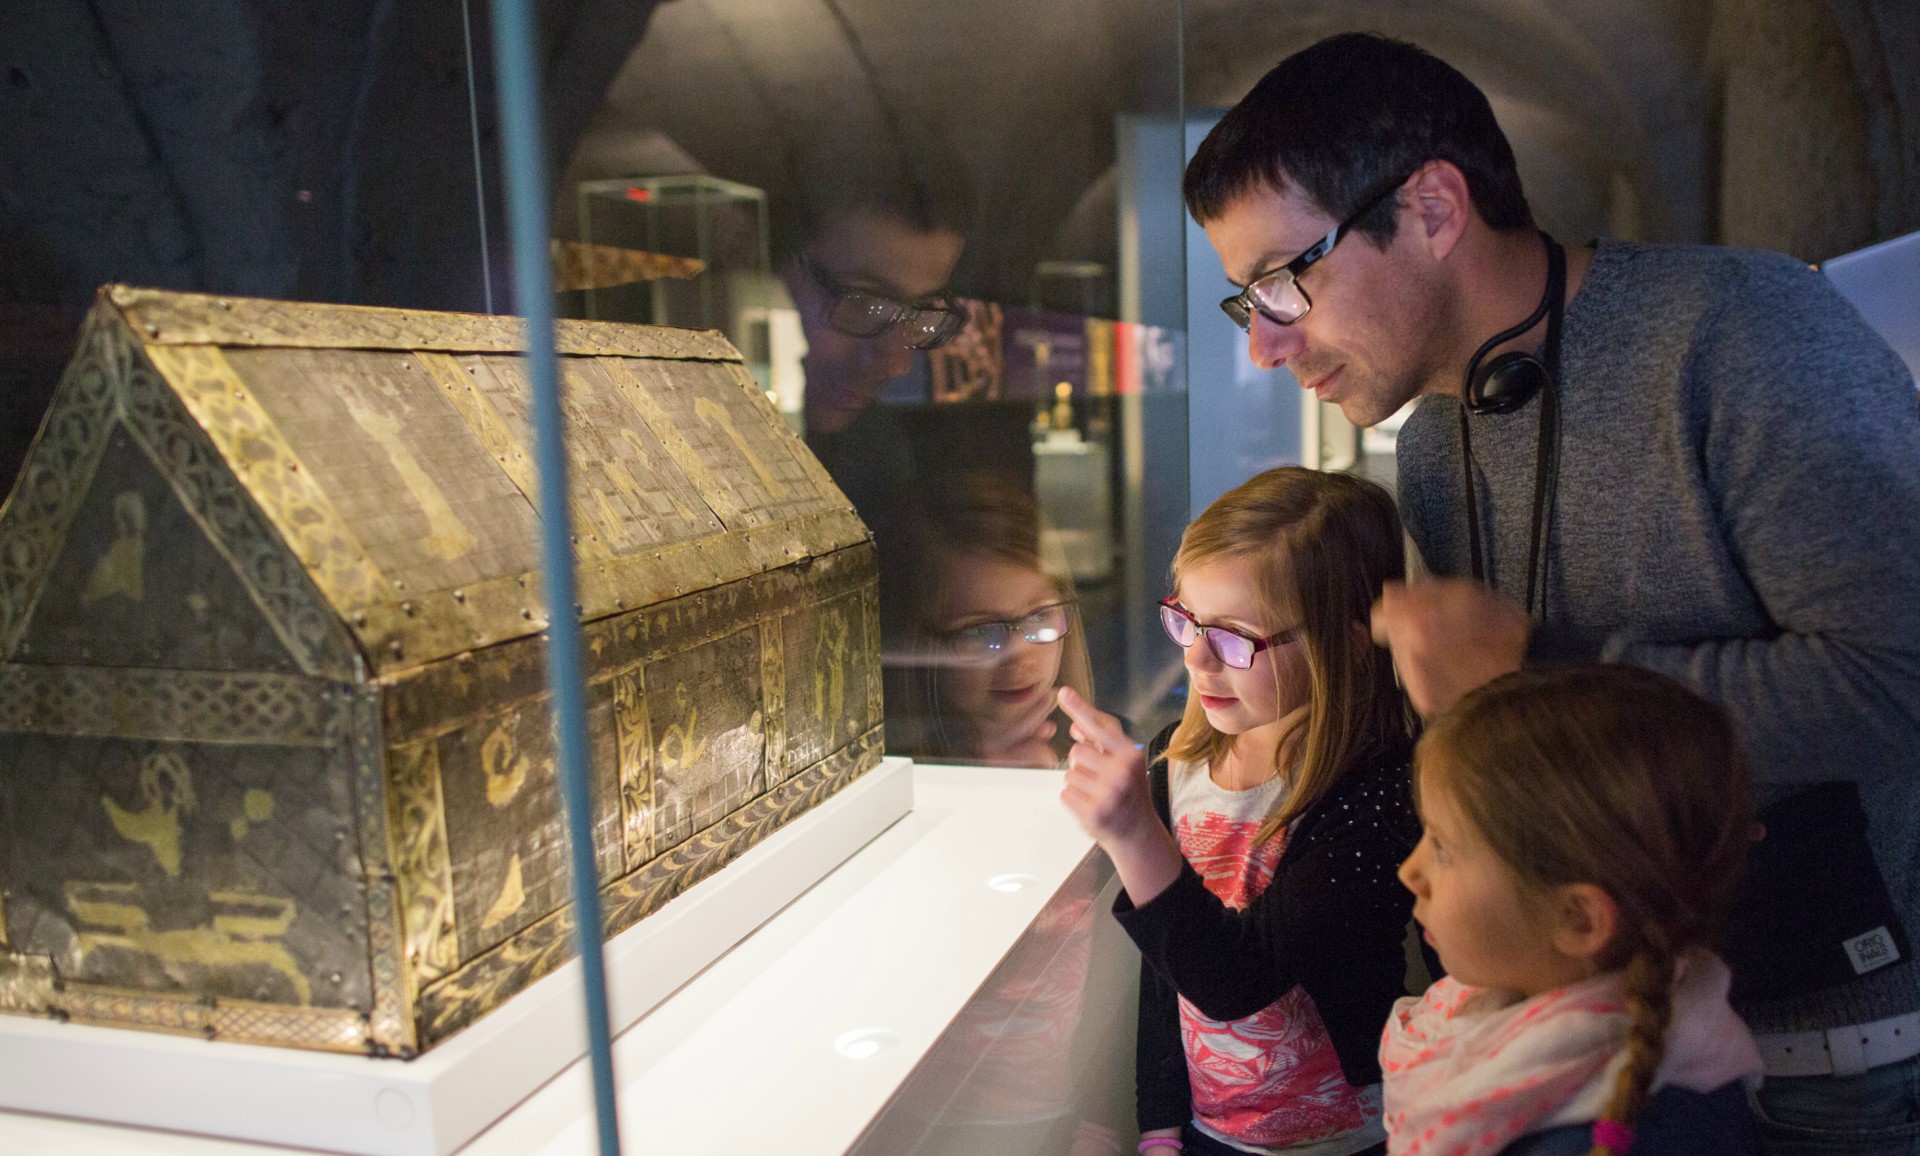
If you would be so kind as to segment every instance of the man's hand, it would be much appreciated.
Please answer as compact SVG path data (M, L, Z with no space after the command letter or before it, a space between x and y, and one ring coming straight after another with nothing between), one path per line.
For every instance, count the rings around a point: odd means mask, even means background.
M1374 642L1390 649L1401 683L1420 716L1429 719L1446 710L1468 692L1500 675L1521 669L1532 624L1523 610L1476 582L1459 579L1428 579L1412 583L1388 582L1371 615Z

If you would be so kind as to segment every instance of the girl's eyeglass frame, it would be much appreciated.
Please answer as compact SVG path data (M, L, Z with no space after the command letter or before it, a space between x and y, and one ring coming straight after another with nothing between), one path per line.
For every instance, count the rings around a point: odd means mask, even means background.
M1251 637L1229 627L1202 624L1173 597L1161 599L1159 605L1162 625L1171 640L1186 650L1203 636L1211 652L1226 666L1236 669L1249 669L1260 652L1295 641L1300 635L1300 628L1290 628L1264 638Z

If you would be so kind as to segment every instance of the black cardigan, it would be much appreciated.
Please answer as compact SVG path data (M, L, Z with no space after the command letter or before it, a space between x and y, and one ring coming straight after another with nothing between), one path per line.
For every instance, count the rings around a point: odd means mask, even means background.
M1143 953L1136 1052L1137 1116L1142 1131L1184 1125L1191 1117L1191 1093L1178 1019L1176 991L1212 1020L1228 1021L1251 1016L1301 984L1317 1006L1349 1083L1361 1087L1379 1083L1378 1044L1394 1000L1406 993L1405 939L1413 897L1397 880L1396 870L1418 842L1421 828L1412 803L1408 750L1403 747L1354 767L1295 822L1271 884L1243 910L1228 909L1184 860L1177 880L1145 906L1135 907L1124 890L1115 900L1115 916ZM1163 822L1167 820L1167 766L1159 758L1174 728L1170 727L1148 744L1149 778Z

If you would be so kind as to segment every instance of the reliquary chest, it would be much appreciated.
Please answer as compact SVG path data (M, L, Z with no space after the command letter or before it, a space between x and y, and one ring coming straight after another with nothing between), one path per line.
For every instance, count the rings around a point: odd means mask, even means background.
M572 954L564 843L546 687L529 392L515 319L232 299L117 288L103 291L0 523L0 1011L313 1049L411 1055L447 1039ZM875 765L881 753L875 566L870 536L829 478L762 395L730 345L713 333L565 322L560 327L587 680L596 853L609 933L623 929Z

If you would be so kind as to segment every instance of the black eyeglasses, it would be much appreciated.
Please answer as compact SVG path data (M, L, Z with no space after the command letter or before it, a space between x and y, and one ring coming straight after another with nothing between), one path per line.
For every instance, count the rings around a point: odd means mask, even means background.
M1332 229L1318 242L1279 269L1255 280L1239 293L1220 301L1220 308L1243 330L1250 329L1254 311L1280 325L1291 325L1307 314L1313 305L1298 280L1305 270L1329 254L1355 224L1398 191L1408 178L1404 176L1370 199L1359 209Z
M1041 645L1059 642L1070 633L1073 603L1065 601L1041 606L1015 620L975 623L951 632L946 636L950 644L961 656L983 661L996 659L1002 655L1016 634L1031 644Z
M828 295L827 323L835 330L852 337L870 339L893 331L908 348L935 349L955 337L968 321L968 312L952 299L943 295L924 305L908 304L871 290L847 287L803 253L797 255L797 263Z
M1300 635L1297 628L1287 629L1265 638L1253 638L1227 627L1202 624L1173 598L1160 601L1160 616L1164 628L1171 639L1183 648L1190 648L1199 638L1204 637L1209 648L1222 663L1236 669L1249 669L1257 654L1264 650L1292 642Z

